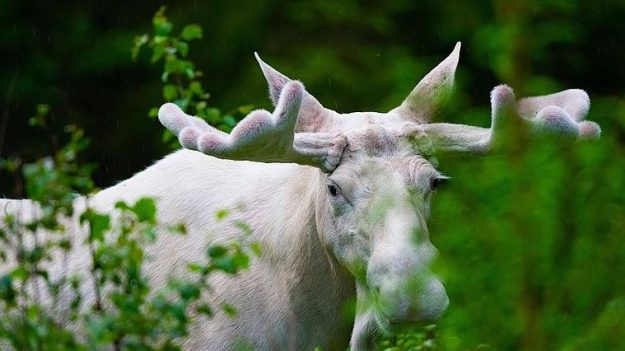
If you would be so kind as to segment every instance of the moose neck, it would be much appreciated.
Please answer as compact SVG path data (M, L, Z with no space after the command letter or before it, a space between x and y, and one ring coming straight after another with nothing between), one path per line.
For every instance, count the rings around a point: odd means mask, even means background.
M249 323L256 325L252 330L260 330L267 325L274 326L266 331L293 344L292 349L313 349L317 344L328 350L349 340L351 329L342 315L345 302L355 297L355 285L352 277L338 263L334 255L325 248L316 223L316 212L325 194L325 174L313 167L290 164L272 164L242 161L219 160L193 151L184 150L172 154L131 178L94 195L89 204L99 210L110 211L119 199L133 204L139 197L149 196L157 200L159 222L165 227L182 222L187 225L188 235L160 235L156 243L145 249L152 258L145 271L157 287L163 285L170 273L185 274L183 262L201 259L205 254L207 245L232 241L260 243L262 254L252 260L249 270L243 271L235 280L216 276L216 295L228 295L228 301L238 306L242 316L249 316ZM254 315L267 306L272 306L276 320L254 320ZM215 213L223 210L229 213L219 220ZM241 230L242 224L251 229L251 234ZM247 301L244 296L257 296L255 301ZM264 296L258 291L272 291L272 295ZM213 321L216 329L222 324ZM182 262L172 267L171 262ZM229 324L229 318L222 323Z
M236 208L226 222L241 220L253 230L250 238L260 244L262 253L248 274L255 280L247 281L247 271L242 275L243 285L257 286L259 273L267 280L266 290L273 291L284 299L281 305L286 307L283 317L288 321L286 329L291 349L313 349L317 344L330 351L338 344L344 350L352 328L342 315L345 302L356 295L353 278L338 263L333 254L325 248L316 221L318 209L324 208L323 203L319 204L325 197L326 174L313 167L290 164L270 164L247 162L218 161L222 165L237 167L237 175L245 177L244 181L237 180L237 184L222 185L220 189L226 189L230 192L231 206ZM254 287L252 291L258 291L258 287ZM240 196L237 200L233 195Z

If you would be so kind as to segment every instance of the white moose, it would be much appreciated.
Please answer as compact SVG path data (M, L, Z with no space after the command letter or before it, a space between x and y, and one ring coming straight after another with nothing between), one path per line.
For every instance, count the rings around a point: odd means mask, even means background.
M164 104L159 111L159 121L176 135L185 149L172 154L129 179L90 197L90 206L110 210L117 200L133 201L146 195L157 199L159 220L165 225L186 222L190 234L183 236L161 235L153 246L147 249L152 258L145 271L156 285L163 284L171 274L184 275L187 262L200 260L208 243L233 239L258 241L263 250L262 256L253 260L249 269L234 277L215 276L209 302L226 301L238 310L236 319L219 313L211 320L197 319L184 346L188 350L227 350L242 342L256 350L311 350L318 346L325 350L344 350L349 340L350 350L366 350L372 347L371 337L398 324L436 320L449 305L443 284L428 268L436 255L426 227L431 195L443 177L426 158L439 151L486 153L501 142L501 130L517 116L537 132L562 134L582 139L600 137L599 125L583 120L589 108L589 98L583 90L573 90L516 101L511 88L502 84L491 92L492 120L490 128L430 122L451 90L460 50L459 42L449 56L424 77L400 106L386 113L363 112L340 114L324 107L297 82L285 77L256 57L268 82L271 99L276 107L273 113L262 110L253 111L227 135L198 118L186 115L174 104ZM232 216L248 224L253 230L252 238L242 237L239 230L226 221L216 221L215 211L226 208L237 209ZM70 253L70 266L87 271L90 260L81 240ZM355 297L357 302L354 325L346 325L343 316L344 304ZM29 201L0 200L0 207L10 211L28 211Z

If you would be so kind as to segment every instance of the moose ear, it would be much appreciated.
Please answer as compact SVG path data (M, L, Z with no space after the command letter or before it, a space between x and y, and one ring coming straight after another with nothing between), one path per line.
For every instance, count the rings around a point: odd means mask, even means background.
M451 92L453 85L455 72L459 59L461 43L458 42L451 54L425 76L417 85L399 107L395 108L390 112L395 112L405 119L413 121L417 123L426 123L430 121L447 100Z
M327 110L308 92L304 91L303 99L297 121L296 132L319 132L324 130L330 118ZM288 83L293 81L264 62L255 51L255 56L268 83L270 98L276 108L281 93L283 89Z

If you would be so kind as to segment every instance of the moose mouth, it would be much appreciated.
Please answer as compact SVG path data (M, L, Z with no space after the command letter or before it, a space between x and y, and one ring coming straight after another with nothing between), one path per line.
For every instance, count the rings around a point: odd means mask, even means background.
M439 280L430 278L425 283L421 282L418 286L413 286L402 293L398 287L385 287L380 290L376 289L371 292L373 316L377 325L383 332L394 333L396 330L408 327L418 327L436 323L441 319L449 304L449 299L443 286Z
M351 343L354 350L365 350L376 349L376 341L381 337L392 337L410 331L417 329L422 329L428 331L435 329L435 322L438 321L440 316L433 318L417 318L397 320L388 317L383 314L378 306L367 311L360 323L360 328L356 328L352 337Z
M378 313L376 316L376 323L379 329L383 334L390 335L396 335L417 328L432 326L439 322L443 314L428 316L422 316L411 318L405 318L400 320L387 317L382 313Z

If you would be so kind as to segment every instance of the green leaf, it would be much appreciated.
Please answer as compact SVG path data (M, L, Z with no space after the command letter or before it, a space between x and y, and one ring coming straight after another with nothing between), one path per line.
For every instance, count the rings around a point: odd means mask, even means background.
M236 220L234 224L235 226L241 230L241 232L247 235L251 235L253 232L253 231L250 226L246 223L240 220Z
M173 303L169 305L169 311L172 316L179 321L183 321L186 320L186 309L184 304L180 303Z
M10 275L3 275L0 279L0 299L11 305L15 302L16 295L16 291L13 286L13 282Z
M202 27L196 24L191 24L184 27L180 35L182 39L187 40L191 40L198 39L202 38Z
M89 241L103 241L105 232L110 229L110 215L99 214L92 209L87 209L80 217L80 222L83 223L87 222L89 226L90 231L89 236Z
M131 52L131 57L133 61L136 61L140 52L142 47L146 44L147 44L149 40L149 36L146 34L140 36L136 36L134 40L134 45Z
M201 314L203 314L206 316L211 317L213 314L213 312L211 308L208 304L204 303L203 304L199 304L196 308L196 311Z
M165 143L167 143L173 140L174 140L175 135L171 132L168 130L164 130L162 136L162 141Z
M194 273L200 273L204 271L204 266L200 264L196 263L190 263L188 264L187 265L187 270Z
M62 249L63 251L67 251L71 249L72 245L70 240L66 238L62 238L58 243L58 247Z
M46 104L38 104L37 107L37 114L44 116L47 115L50 109L50 106Z
M216 212L216 216L217 220L221 221L222 220L226 218L229 214L229 210L225 209L221 209Z
M221 306L224 312L231 317L235 317L237 314L235 307L229 304L226 303Z
M238 266L233 257L229 256L223 256L215 259L214 260L213 264L215 268L229 274L236 274L237 270L238 270Z
M151 63L154 63L158 61L164 56L166 52L165 47L161 45L158 45L153 47L153 51L151 59Z
M250 248L252 251L256 256L260 256L262 252L262 251L261 247L259 243L252 243L251 245L250 243Z
M166 101L172 101L176 99L178 95L177 91L177 87L171 84L168 84L163 86L163 96Z
M189 83L189 90L193 93L199 96L200 96L205 93L204 92L201 83L198 81L193 81Z
M194 67L193 63L188 60L179 59L172 55L168 55L166 59L164 67L165 71L169 72L171 74L188 74L188 71L193 71Z
M154 199L150 198L140 198L131 209L133 213L137 215L138 220L141 222L145 222L154 223L155 221L156 209L156 205Z
M153 27L155 35L156 36L160 36L164 37L169 36L173 27L172 23L167 20L167 17L163 14L160 15L156 14L153 20Z
M11 271L10 276L12 278L20 281L24 281L29 277L29 273L23 265L16 268Z
M98 238L99 240L103 240L103 236L104 232L110 228L110 216L106 215L96 214L90 219L91 233L93 238Z
M255 105L251 104L246 104L248 105L243 105L238 107L237 110L240 113L246 115L250 113L255 107Z
M230 115L227 115L223 117L223 120L224 124L230 127L234 127L235 126L237 122L235 118L234 117Z
M249 260L250 262L249 256L242 252L237 252L234 256L233 254L232 260L236 267L236 270L249 268Z
M149 110L148 115L151 118L156 118L158 115L158 109L157 107L153 107Z
M141 46L147 44L149 40L149 38L148 34L142 34L144 35L139 35L135 36L134 41L134 45L137 46Z
M123 201L119 201L115 203L115 207L116 209L125 210L131 210L127 203Z
M178 291L180 295L180 297L184 300L189 300L198 298L200 295L200 291L194 284L190 283L184 283L179 286Z
M168 230L173 233L177 234L181 234L183 235L187 234L187 229L185 224L184 223L181 223L171 226L168 227Z
M183 41L179 41L176 47L177 51L179 52L182 57L186 57L188 55L189 47L188 43L187 43Z
M218 245L212 245L207 249L207 253L209 257L214 258L218 258L223 256L227 253L227 249L225 247Z
M145 228L142 231L143 236L147 238L150 242L153 242L156 238L157 233L156 232L156 228L152 226Z

